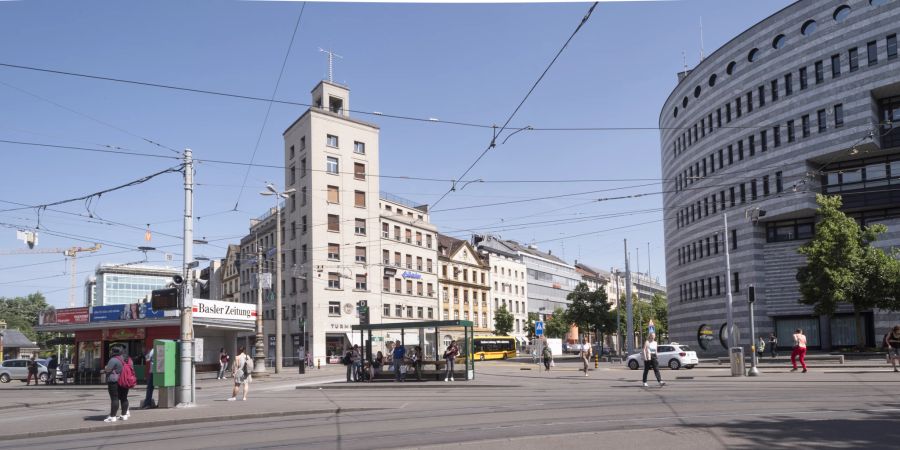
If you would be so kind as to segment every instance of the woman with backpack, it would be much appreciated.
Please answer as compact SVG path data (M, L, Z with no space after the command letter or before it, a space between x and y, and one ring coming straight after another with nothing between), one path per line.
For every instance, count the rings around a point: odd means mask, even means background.
M123 349L119 346L114 346L109 349L112 356L109 360L104 370L106 374L108 391L110 398L110 414L103 422L115 422L119 420L128 420L130 417L129 405L127 396L130 388L134 387L136 383L136 379L131 358L127 355L123 355ZM121 404L121 415L117 415Z
M232 373L234 385L231 397L226 400L231 401L235 401L241 386L243 386L243 395L242 400L246 402L249 389L249 385L252 380L253 361L249 356L245 354L245 347L239 347L237 355L232 366Z

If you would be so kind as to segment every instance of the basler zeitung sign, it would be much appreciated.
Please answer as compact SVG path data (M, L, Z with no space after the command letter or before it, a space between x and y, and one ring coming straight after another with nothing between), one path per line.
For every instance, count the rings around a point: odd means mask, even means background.
M192 309L193 317L234 320L255 321L257 314L256 304L249 304L201 299L193 299L193 307Z

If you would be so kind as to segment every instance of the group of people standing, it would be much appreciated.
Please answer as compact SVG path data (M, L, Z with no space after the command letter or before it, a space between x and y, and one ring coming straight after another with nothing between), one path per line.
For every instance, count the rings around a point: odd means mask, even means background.
M394 342L393 348L390 350L387 362L384 354L379 350L371 360L365 359L363 351L357 343L342 356L342 363L347 367L346 382L359 381L373 382L382 372L385 364L389 364L394 374L394 382L404 382L411 371L415 373L417 381L422 381L424 353L421 346L414 346L409 350L399 340ZM444 381L454 381L453 376L455 359L459 356L460 351L456 342L452 340L442 356L446 365Z

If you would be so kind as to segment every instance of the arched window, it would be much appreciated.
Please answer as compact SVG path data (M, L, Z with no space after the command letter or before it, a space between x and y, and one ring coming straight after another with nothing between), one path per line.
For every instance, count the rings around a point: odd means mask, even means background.
M673 117L677 118L678 114L679 111L677 105L674 109Z
M870 5L875 6L880 6L885 4L889 1L887 0L869 0Z
M851 7L847 5L842 5L835 10L833 15L833 19L838 23L842 22L848 18L851 12Z
M689 102L688 97L685 96L683 99L682 103L682 107L685 108L687 107L688 103Z
M713 87L715 84L717 80L717 75L715 74L711 74L713 75L710 75L708 82L709 87Z
M698 98L700 96L701 92L701 88L700 86L696 86L693 94L694 96L694 98Z
M728 75L732 75L736 66L736 62L733 61L729 63L726 68L726 72Z
M758 48L753 48L748 54L748 62L755 62L758 56L759 52Z
M817 22L814 20L808 20L802 25L801 30L801 35L808 36L815 32L817 28Z
M780 34L774 38L772 43L772 47L775 49L779 49L783 47L784 46L786 42L786 37L782 34Z

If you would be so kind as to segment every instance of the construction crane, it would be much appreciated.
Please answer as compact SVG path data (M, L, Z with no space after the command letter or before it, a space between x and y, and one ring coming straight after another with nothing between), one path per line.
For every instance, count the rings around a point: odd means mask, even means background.
M17 250L10 250L0 251L0 255L29 255L40 254L61 253L71 261L70 278L69 306L74 308L77 289L77 253L90 253L98 251L102 248L102 244L96 243L91 247L81 247L59 248L32 250L21 249Z

